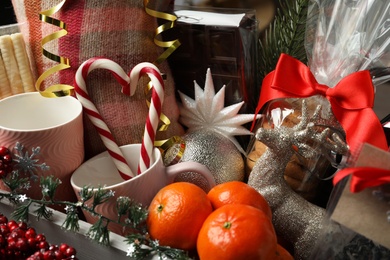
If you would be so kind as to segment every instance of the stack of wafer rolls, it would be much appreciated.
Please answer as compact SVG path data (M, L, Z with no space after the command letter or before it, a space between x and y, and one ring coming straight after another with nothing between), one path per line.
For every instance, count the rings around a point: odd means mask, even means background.
M25 43L21 33L15 33L13 34L0 36L0 99L16 94L35 91L34 83L34 79L31 68L29 58L27 54Z

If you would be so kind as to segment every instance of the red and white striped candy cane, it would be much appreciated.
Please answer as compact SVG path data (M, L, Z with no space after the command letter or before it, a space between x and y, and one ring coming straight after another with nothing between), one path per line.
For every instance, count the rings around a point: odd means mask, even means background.
M143 62L137 65L131 70L130 75L130 86L136 86L140 77L145 74L147 74L151 80L153 86L151 99L148 116L146 121L143 139L141 147L140 158L138 169L138 173L142 172L149 168L151 161L152 152L153 152L155 136L157 129L162 109L162 105L164 100L164 87L163 80L159 71L157 67L152 64Z
M159 71L157 67L150 63L141 63L134 67L129 77L118 64L108 59L102 58L91 58L83 63L76 72L75 81L75 88L76 96L82 104L86 113L97 130L102 140L114 162L122 178L126 180L134 176L114 138L106 123L104 121L96 107L91 100L88 94L86 86L86 79L89 73L95 69L108 69L122 86L122 93L126 95L134 95L139 78L144 74L148 74L153 84L151 107L145 126L146 131L143 138L148 140L142 143L140 163L143 167L138 167L140 173L149 167L154 144L155 131L151 133L148 129L158 129L153 125L158 125L159 118L161 111L162 101L164 96L163 81ZM153 147L146 147L151 143ZM156 113L158 114L156 120ZM157 122L152 121L157 120Z

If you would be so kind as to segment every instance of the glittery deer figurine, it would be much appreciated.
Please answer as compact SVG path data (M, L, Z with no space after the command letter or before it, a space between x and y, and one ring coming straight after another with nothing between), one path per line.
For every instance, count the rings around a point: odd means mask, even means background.
M281 127L269 129L263 128L259 128L256 134L256 139L264 143L268 148L264 154L258 159L250 174L248 183L264 196L270 205L273 213L273 220L276 231L281 238L292 243L295 259L309 259L311 250L320 232L325 211L326 210L309 202L293 191L284 180L284 174L286 166L296 149L308 159L317 155L319 150L325 152L333 151L340 154L346 154L349 148L337 133L331 134L330 128L325 128L322 132L315 128L315 123L320 119L321 105L317 106L312 116L309 116L309 110L305 99L302 100L302 114L301 121L293 127ZM312 144L317 144L315 150Z

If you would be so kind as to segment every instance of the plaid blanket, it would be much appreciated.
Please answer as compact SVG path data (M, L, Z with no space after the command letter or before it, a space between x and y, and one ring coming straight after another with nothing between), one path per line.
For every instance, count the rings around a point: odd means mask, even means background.
M127 71L140 62L152 62L164 51L153 43L154 32L157 27L157 20L145 13L142 0L120 0L114 1L92 0L68 0L62 8L52 16L67 24L68 35L45 44L45 49L56 54L70 59L71 68L59 72L46 79L44 83L45 87L59 83L73 85L75 72L82 62L92 57L103 57L111 59L119 64ZM113 134L118 145L141 143L148 110L144 91L144 87L148 81L147 77L140 82L135 95L131 97L124 96L120 91L120 86L109 72L104 70L94 70L88 78L88 92ZM12 0L16 17L36 65L34 72L38 76L48 69L58 64L43 56L40 42L43 37L59 30L58 27L39 21L39 12L49 9L58 4L60 0L36 0L32 1ZM171 125L167 131L157 133L157 139L162 139L177 135L181 135L185 132L178 122L179 112L175 98L174 83L170 69L165 61L158 68L168 76L165 82L165 100L163 106L163 113L171 120ZM85 139L86 159L106 150L97 132L85 116ZM166 7L173 3L169 0L158 2Z

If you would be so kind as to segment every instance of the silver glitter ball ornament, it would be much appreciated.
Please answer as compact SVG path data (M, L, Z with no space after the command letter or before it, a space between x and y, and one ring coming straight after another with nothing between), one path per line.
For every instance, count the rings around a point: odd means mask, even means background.
M186 144L185 150L183 155L181 161L193 161L198 162L208 167L212 174L217 184L235 180L243 181L245 176L244 169L244 161L241 154L233 143L226 137L213 131L197 131L195 132L190 132L183 136ZM176 178L175 181L187 181L198 185L207 191L208 185L205 179L198 174L191 172L180 173Z

